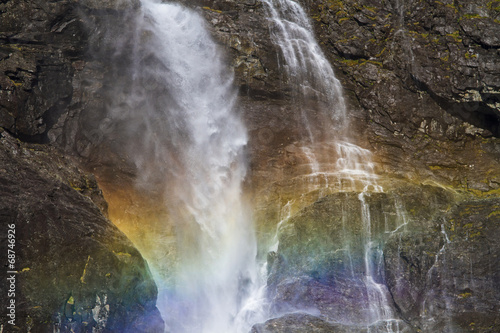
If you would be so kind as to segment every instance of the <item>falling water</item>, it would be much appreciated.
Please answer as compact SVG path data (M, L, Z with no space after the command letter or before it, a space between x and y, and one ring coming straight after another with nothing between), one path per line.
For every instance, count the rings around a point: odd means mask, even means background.
M377 178L371 158L371 152L351 143L339 134L348 124L341 84L335 76L332 68L314 37L312 27L306 14L298 2L290 0L264 0L270 17L273 42L280 48L285 62L283 66L290 82L300 92L303 99L314 98L325 103L316 104L320 113L327 113L329 122L321 123L322 129L314 128L313 118L305 114L307 121L304 125L309 136L309 145L301 148L309 163L311 171L309 178L317 179L320 174L326 180L321 185L334 188L333 191L360 191L359 198L363 231L364 263L364 276L359 278L364 282L369 303L367 318L357 318L369 326L387 332L399 331L398 321L394 319L395 315L390 305L390 297L386 286L376 280L382 265L383 254L372 232L370 210L366 197L371 193L384 191L377 183ZM336 163L332 163L321 156L321 151L332 152L338 157ZM325 131L327 134L320 137L310 131L317 132ZM349 244L345 244L349 252ZM304 116L305 110L300 110Z
M300 110L305 121L304 125L312 143L321 138L321 132L328 137L329 133L338 131L345 128L347 121L345 104L342 92L342 86L334 74L333 69L323 53L314 36L312 27L306 14L302 7L296 2L288 0L264 0L270 17L271 25L271 36L274 43L279 46L285 62L283 66L289 81L300 94L302 98L318 100L317 106L327 111L320 112L319 119L313 119L318 116L307 114L305 107ZM317 126L319 121L322 126Z
M232 75L225 67L222 56L199 15L180 5L151 0L142 0L142 12L133 39L131 78L132 87L110 103L109 117L122 122L128 136L127 149L137 169L138 176L137 185L142 188L154 187L163 191L170 224L174 225L176 241L176 270L168 272L169 284L164 281L165 277L155 272L159 289L158 306L166 323L167 331L179 333L186 332L248 332L252 324L260 319L261 280L256 262L256 243L250 215L242 199L241 184L246 172L244 149L247 142L246 130L235 110L235 92L232 83ZM159 254L166 243L158 242ZM130 133L140 133L136 138Z

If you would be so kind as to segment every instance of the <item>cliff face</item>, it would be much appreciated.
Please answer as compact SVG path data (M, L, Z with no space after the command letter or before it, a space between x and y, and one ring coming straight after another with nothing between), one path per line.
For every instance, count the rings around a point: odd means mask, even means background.
M376 242L383 252L376 280L386 287L402 331L498 331L498 229L498 196L500 189L500 64L499 60L500 8L499 1L400 1L304 1L322 49L343 84L356 143L372 151L386 193L368 198L374 227L381 235ZM362 271L363 249L355 235L362 230L362 207L356 194L306 193L296 179L308 162L296 145L302 135L296 106L311 111L315 107L308 101L298 103L291 80L280 67L285 60L278 47L272 43L268 15L262 1L200 0L182 2L203 14L216 40L225 48L227 60L235 70L235 84L240 91L238 103L250 134L249 150L250 166L247 188L255 205L255 218L266 241L273 236L287 202L296 202L286 226L277 234L281 246L269 255L269 287L276 316L291 309L314 308L314 315L288 315L253 328L257 332L305 331L355 330L354 319L333 325L343 316L338 307L367 312L361 280L351 279L342 249L349 243ZM23 141L52 144L73 155L87 168L93 170L105 189L115 218L125 213L120 204L132 198L150 203L134 211L134 224L142 224L166 213L156 206L154 195L132 191L136 171L124 151L118 134L127 124L113 124L107 112L108 96L128 91L130 56L113 48L121 30L133 25L140 3L124 1L69 1L57 2L9 0L0 2L0 127ZM149 281L138 255L130 249L79 253L75 271L81 272L88 257L103 256L120 267L128 252L137 261L127 273ZM56 200L66 205L91 205L75 193ZM54 309L72 301L77 306L77 296L62 294L50 307ZM350 211L352 230L342 229L341 210ZM86 294L83 309L98 305L93 293ZM105 219L95 217L108 233L116 232ZM150 89L159 88L144 75L140 81ZM5 157L20 148L5 146ZM384 229L384 216L392 220L391 228ZM22 168L30 163L26 159L14 160ZM104 279L109 272L98 269L96 274ZM5 192L15 205L22 200ZM6 172L5 182L19 180ZM150 225L153 236L162 227ZM103 305L104 292L95 294ZM39 282L26 282L32 289Z
M0 153L0 218L3 230L1 238L2 278L2 315L0 319L1 330L7 332L163 332L163 322L156 307L157 290L146 262L128 239L107 218L107 205L94 177L81 171L73 160L67 158L54 148L39 143L49 143L48 133L61 118L71 118L81 110L81 104L70 102L79 96L78 87L74 85L85 57L89 28L83 19L97 19L119 13L120 4L109 2L88 2L85 6L77 1L52 2L40 1L1 1L0 6ZM11 300L15 300L15 317L7 316ZM15 244L6 231L13 226L15 233ZM13 267L8 268L7 264L15 252ZM14 290L15 296L6 297L9 289ZM6 276L15 276L15 282L6 280ZM19 272L6 275L8 270Z
M391 172L400 173L409 172L426 177L434 177L443 182L485 192L498 187L498 174L485 176L498 159L497 142L493 137L499 137L499 74L498 51L499 13L498 2L472 1L397 1L352 3L331 1L323 1L310 6L319 36L333 61L346 76L344 80L346 88L364 110L367 117L370 143L386 164L392 165Z
M1 239L2 260L6 264L15 252L12 267L4 266L6 271L18 271L7 275L15 277L14 289L10 280L2 279L2 291L13 290L15 297L2 297L2 316L0 322L4 330L11 332L45 332L49 331L108 332L162 332L163 323L155 304L157 290L147 265L140 254L122 232L104 217L106 204L93 176L82 173L72 161L60 155L56 150L36 144L24 144L3 131L0 140L1 167L0 176L0 214L5 232ZM15 300L15 318L7 317L11 310L6 310L11 300ZM7 233L7 228L14 229L15 243Z
M391 324L393 330L463 332L473 330L488 332L498 330L497 286L498 269L490 265L498 256L498 193L500 181L499 129L500 109L498 46L500 3L479 1L368 1L301 1L315 25L317 38L343 84L348 104L352 130L358 143L373 152L385 193L366 198L373 241L384 254L369 259L380 262L374 279L385 286L394 317L402 320ZM279 48L269 43L272 26L264 5L258 1L200 1L198 5L221 43L227 47L241 91L240 102L250 130L251 174L256 206L256 217L263 233L273 234L277 222L279 247L268 256L268 286L275 316L304 308L321 316L289 315L255 326L254 332L316 331L367 331L358 325L370 310L373 296L366 292L365 265L363 206L356 194L336 194L306 193L297 176L307 160L297 152L300 121L294 114L298 102L293 93L292 80L279 65L285 62ZM313 110L313 106L306 102L299 107ZM405 181L387 180L395 177ZM374 326L370 330L384 330Z

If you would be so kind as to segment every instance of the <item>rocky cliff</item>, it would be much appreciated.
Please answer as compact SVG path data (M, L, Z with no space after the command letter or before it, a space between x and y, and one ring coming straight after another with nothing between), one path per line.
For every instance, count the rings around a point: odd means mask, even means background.
M119 14L118 4L90 1L84 5L76 1L51 2L1 1L0 9L0 217L3 230L1 236L2 280L2 315L0 319L0 332L163 332L163 322L156 307L157 289L145 260L122 232L107 219L107 205L94 177L81 171L74 160L65 157L55 148L43 144L50 141L48 134L60 118L71 118L81 109L69 103L78 95L78 88L71 83L82 69L90 26L83 21ZM7 308L13 300L15 311ZM7 234L10 229L16 232ZM6 280L7 276L15 279Z
M140 254L122 232L104 217L107 206L93 176L81 172L72 161L62 156L55 150L42 145L21 143L3 130L0 140L1 167L0 172L0 195L2 199L0 214L4 231L1 241L3 268L2 289L5 293L2 298L2 315L0 322L4 332L162 332L163 323L155 304L157 290L147 265ZM15 312L7 310L10 300L15 300ZM7 229L14 229L13 237L8 236ZM15 278L13 285L4 275ZM12 290L15 295L7 297L7 290ZM18 272L7 274L7 270ZM14 317L6 316L13 313Z
M379 271L374 280L385 286L400 331L493 332L499 330L498 304L498 196L500 189L500 52L500 1L424 0L350 1L302 0L321 46L344 87L355 143L371 151L385 191L367 199L377 237ZM181 1L204 15L215 39L225 48L227 60L235 70L235 85L240 91L238 104L250 134L249 150L250 168L246 190L255 204L255 217L265 242L272 238L280 221L286 220L278 233L279 247L269 254L269 291L275 316L299 309L313 309L310 314L288 315L254 327L255 332L310 331L366 331L340 310L351 309L348 313L369 312L361 280L351 279L353 271L364 269L361 241L363 209L357 193L307 192L300 180L308 160L296 146L302 134L297 108L315 111L312 101L297 101L292 81L282 69L283 56L270 37L273 29L262 1L201 0ZM128 124L114 124L108 112L109 96L128 92L130 56L113 48L121 30L132 27L140 10L138 1L90 1L28 2L21 0L8 0L0 3L0 127L21 141L49 143L78 158L82 166L95 172L111 205L110 212L127 230L126 218L137 227L166 213L155 205L156 194L137 192L133 186L136 170L125 154L119 134ZM123 202L145 203L124 218ZM139 81L149 89L160 89L146 74L141 74ZM342 228L342 211L347 214L350 228ZM352 251L351 258L345 258L346 243ZM151 225L152 236L160 231ZM147 42L147 36L140 36L140 42ZM132 42L124 39L121 46Z

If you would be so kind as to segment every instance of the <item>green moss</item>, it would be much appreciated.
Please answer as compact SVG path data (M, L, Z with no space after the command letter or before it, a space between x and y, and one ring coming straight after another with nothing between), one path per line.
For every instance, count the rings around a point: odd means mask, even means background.
M477 232L469 234L469 238L473 238L477 237L481 235L481 233L482 232L478 231Z
M414 36L418 36L421 37L425 39L429 36L429 33L420 33L416 31L410 31L408 32Z
M377 8L375 7L368 6L364 6L364 8L374 13L375 13Z
M455 13L458 13L458 9L452 4L446 4L446 7L449 8L453 9Z
M116 255L120 256L131 257L131 254L124 252L117 252L113 251Z
M495 12L500 12L500 0L494 0L496 1L491 1L487 3L487 8L490 10L497 11Z
M10 79L10 80L15 87L20 87L24 84L22 82L18 82L14 80Z
M216 10L206 6L205 7L201 7L205 10L211 11L217 13L222 13L222 11L220 10Z
M465 58L468 59L472 59L477 58L477 54L471 53L470 53L467 51L465 55Z
M362 60L343 59L340 61L350 67L357 66L361 66L366 64L369 63L376 65L382 68L383 66L384 65L380 62L371 60L360 59Z
M457 42L462 42L462 39L460 37L460 33L458 30L450 34L447 34L447 36L451 37Z
M494 211L489 214L488 217L489 218L500 216L500 210L498 211Z
M343 59L340 61L350 67L359 65L359 60Z
M482 191L474 189L468 188L466 190L474 195L478 197L491 197L496 196L494 197L500 196L500 189L495 189L487 191Z
M383 67L383 63L378 61L370 60L368 60L364 63L369 63L373 64L382 68Z
M465 14L465 15L461 17L467 19L473 19L488 18L483 16L482 16L478 14Z
M382 51L375 56L377 58L381 57L386 50L386 47L385 47L381 50Z
M472 296L472 293L466 292L464 293L462 293L457 296L460 298L464 298L462 299L468 298Z
M80 278L81 283L83 284L87 283L85 281L86 273L87 275L87 270L91 257L90 255L89 255L86 262L82 275Z

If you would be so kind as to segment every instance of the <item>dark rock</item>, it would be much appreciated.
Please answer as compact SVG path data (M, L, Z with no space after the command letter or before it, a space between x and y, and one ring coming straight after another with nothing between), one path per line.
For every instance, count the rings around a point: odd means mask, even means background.
M500 106L497 102L499 95L498 68L497 39L499 28L497 2L469 1L442 2L426 1L397 1L377 2L365 0L357 3L340 1L303 2L310 9L318 37L336 67L350 98L353 114L359 126L367 126L367 137L376 154L391 173L420 175L424 177L435 177L441 182L465 185L465 178L480 181L488 177L477 168L471 169L461 167L455 156L472 154L480 148L483 139L499 135ZM438 151L443 160L449 160L447 169L448 179L443 179L441 171L424 172L426 168L434 165L433 151ZM487 156L471 157L466 158L482 169L493 162ZM360 106L364 116L357 117L356 110Z
M393 299L391 306L402 327L427 331L498 331L498 239L496 199L500 185L500 107L498 2L474 0L348 1L301 1L313 20L320 44L345 88L353 132L359 133L358 144L374 151L378 172L404 178L418 184L442 184L475 196L477 200L456 199L450 192L434 186L390 184L385 194L377 193L367 198L377 234L376 245L385 252L377 258L382 263L375 279L386 286ZM9 0L0 2L0 126L24 141L52 143L77 156L111 188L125 179L132 183L136 172L122 151L123 142L112 133L116 125L106 118L106 103L113 94L126 91L129 59L126 52L116 55L109 38L121 38L124 45L135 43L120 36L123 27L134 28L138 1L37 1ZM298 103L289 79L280 67L283 57L271 41L269 21L261 1L204 0L182 1L205 16L214 36L226 50L226 55L235 70L241 108L250 133L249 154L252 162L246 190L254 192L259 227L266 225L265 234L275 230L283 206L301 193L294 177L305 173L307 162L297 146L302 136L299 110L315 111L313 103ZM323 331L353 329L354 317L367 311L362 278L351 278L347 272L364 273L359 200L354 193L335 194L318 201L324 194L317 191L301 197L303 210L282 226L279 251L269 256L269 284L275 311L279 314L305 307L321 314L321 319L307 315L292 315L272 320L253 329L281 332L290 329ZM1 165L9 175L3 178L8 199L4 216L14 216L20 224L27 219L26 204L33 204L38 215L31 217L42 225L70 215L68 208L86 207L93 213L79 213L101 227L93 226L98 235L118 233L103 220L94 204L80 194L89 195L104 210L103 202L92 179L72 171L61 174L51 161L53 154L34 153L36 158L14 159ZM93 242L80 228L89 249L69 249L66 254L49 252L63 244L41 237L41 230L26 228L26 234L48 251L39 265L19 275L22 282L35 270L48 283L32 295L41 298L45 287L55 291L39 308L31 309L30 318L48 318L47 304L58 307L62 322L71 327L73 307L81 303L87 309L80 322L93 318L88 309L110 305L110 319L117 297L96 284L93 293L79 285L80 275L65 270L73 295L59 279L49 281L49 256L76 264L66 267L82 273L88 260L98 282L106 274L98 259L114 268L114 285L123 283L117 275L126 256L114 255L113 250L131 254L133 276L147 276L138 254L124 244L126 251L109 247L102 237ZM59 241L66 235L71 242L77 237L52 227L46 232ZM1 153L11 158L15 152L29 152L10 139L11 145ZM347 314L351 315L348 329L333 323ZM344 230L339 216L343 209L349 213L348 225ZM26 259L37 249L25 238ZM57 173L81 193L51 178ZM16 182L24 186L17 194L9 192ZM342 244L349 244L352 258L347 258ZM397 230L404 213L410 222ZM50 200L65 202L57 211ZM391 233L385 233L385 217L388 222ZM151 283L147 282L146 293L151 295Z
M250 333L300 333L304 332L317 333L363 333L367 332L367 328L352 328L337 324L329 323L317 317L311 315L298 313L296 314L290 314L274 319L269 320L263 324L258 324L253 327Z
M155 305L157 290L146 263L131 243L102 213L104 202L93 178L80 172L71 160L63 157L53 149L37 145L26 145L14 139L4 131L0 136L0 218L4 232L0 240L4 270L17 271L15 298L2 297L2 314L0 322L6 330L24 332L45 332L49 331L74 332L163 332L163 322ZM10 245L15 253L15 262L12 267L7 267L8 233L8 228L15 229L15 246ZM5 311L11 299L15 299L16 309L15 327L9 324ZM1 278L2 291L8 290L7 280Z
M347 325L362 325L369 326L373 321L365 278L366 268L367 221L362 218L363 208L358 193L339 193L329 195L304 209L281 224L279 232L279 247L274 259L269 264L268 288L273 301L273 311L278 314L305 309L313 309L320 312L322 317L332 322L337 322ZM373 277L377 283L385 284L383 265L379 266L386 239L393 234L399 235L410 226L415 230L426 230L434 227L433 221L453 202L453 195L438 188L417 186L393 182L389 193L372 193L364 199L369 208L370 220L370 239L372 256L368 260L372 261L374 266ZM397 307L389 301L394 313L394 320L399 320ZM401 329L406 326L405 322L400 322Z
M387 280L391 293L403 316L415 322L425 331L440 331L467 332L471 330L483 332L499 331L500 324L498 300L500 296L498 283L500 274L499 266L494 264L500 254L500 248L498 244L500 217L498 211L500 204L498 199L481 200L465 201L458 204L440 221L436 221L436 227L432 230L391 237L386 246L385 255ZM437 227L441 221L441 230Z
M61 134L56 123L70 119L77 120L84 107L91 103L87 92L95 88L95 79L102 70L96 61L92 65L89 49L98 44L106 44L106 34L101 31L107 27L118 27L127 13L133 12L139 8L139 1L66 1L48 2L44 1L28 2L20 0L12 0L0 4L0 98L0 125L14 135L26 141L48 143ZM83 76L93 69L94 76ZM54 134L49 135L55 125ZM70 122L67 127L75 124Z

